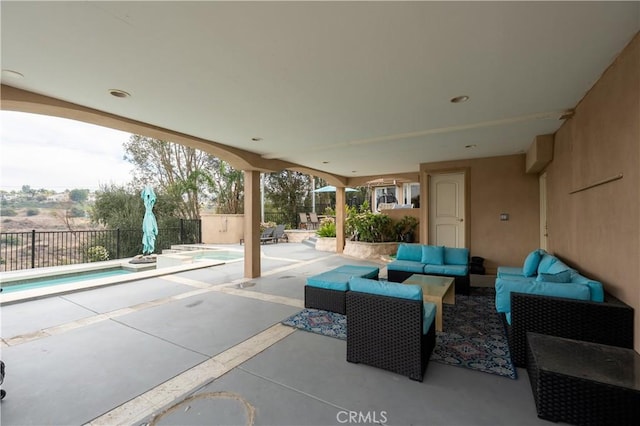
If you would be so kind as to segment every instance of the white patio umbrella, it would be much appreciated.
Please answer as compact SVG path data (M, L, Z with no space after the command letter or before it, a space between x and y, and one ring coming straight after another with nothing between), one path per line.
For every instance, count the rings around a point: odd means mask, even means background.
M336 186L332 186L328 185L330 186L325 186L314 190L313 192L318 193L336 192ZM345 192L356 192L359 190L351 188L346 187L348 188L345 188Z

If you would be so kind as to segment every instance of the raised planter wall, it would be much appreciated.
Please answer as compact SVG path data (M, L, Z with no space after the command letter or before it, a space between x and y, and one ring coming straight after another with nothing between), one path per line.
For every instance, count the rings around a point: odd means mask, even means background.
M336 252L336 246L337 242L335 237L319 237L316 241L316 242L315 246L316 250L330 252Z
M343 254L347 256L365 259L371 259L380 260L381 256L387 256L396 253L399 242L374 243L354 241L346 240Z

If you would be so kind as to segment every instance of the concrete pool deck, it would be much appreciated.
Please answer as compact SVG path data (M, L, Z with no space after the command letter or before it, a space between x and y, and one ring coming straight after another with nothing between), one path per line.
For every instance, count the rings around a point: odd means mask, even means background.
M176 424L278 425L391 424L547 424L537 418L527 374L520 369L518 381L431 362L422 383L382 370L346 362L346 342L281 326L280 321L302 308L305 278L341 264L371 265L375 263L315 250L301 243L281 243L262 247L262 277L243 279L243 262L172 272L161 276L143 277L124 284L90 289L2 306L2 358L8 366L3 388L8 392L0 407L2 425L117 425Z

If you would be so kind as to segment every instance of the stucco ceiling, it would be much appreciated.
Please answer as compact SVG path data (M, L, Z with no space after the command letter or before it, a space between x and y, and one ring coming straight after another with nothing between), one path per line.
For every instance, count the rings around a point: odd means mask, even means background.
M536 135L552 133L560 127L562 113L574 107L640 28L639 2L277 2L1 2L2 69L17 71L25 76L19 80L3 72L3 84L257 153L267 159L278 159L347 177L418 171L419 163L514 154L526 150ZM132 94L124 99L111 96L107 90L116 88ZM453 104L449 99L461 95L469 96L468 102Z

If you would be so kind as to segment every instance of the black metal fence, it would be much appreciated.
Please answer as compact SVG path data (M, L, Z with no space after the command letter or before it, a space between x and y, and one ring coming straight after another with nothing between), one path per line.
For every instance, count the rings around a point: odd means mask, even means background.
M264 222L272 222L278 224L284 224L287 229L296 229L300 228L300 219L299 212L306 213L310 212L312 210L298 205L297 211L291 212L274 211L270 212L266 211L264 213ZM326 208L332 206L329 204L316 203L316 212L319 214L324 214Z
M9 232L0 234L0 270L6 271L83 263L104 260L132 257L142 253L142 229L131 230L116 229L114 230L61 231L49 231ZM159 253L175 244L193 244L202 242L201 220L189 220L181 219L178 226L159 229L155 244L155 253Z

